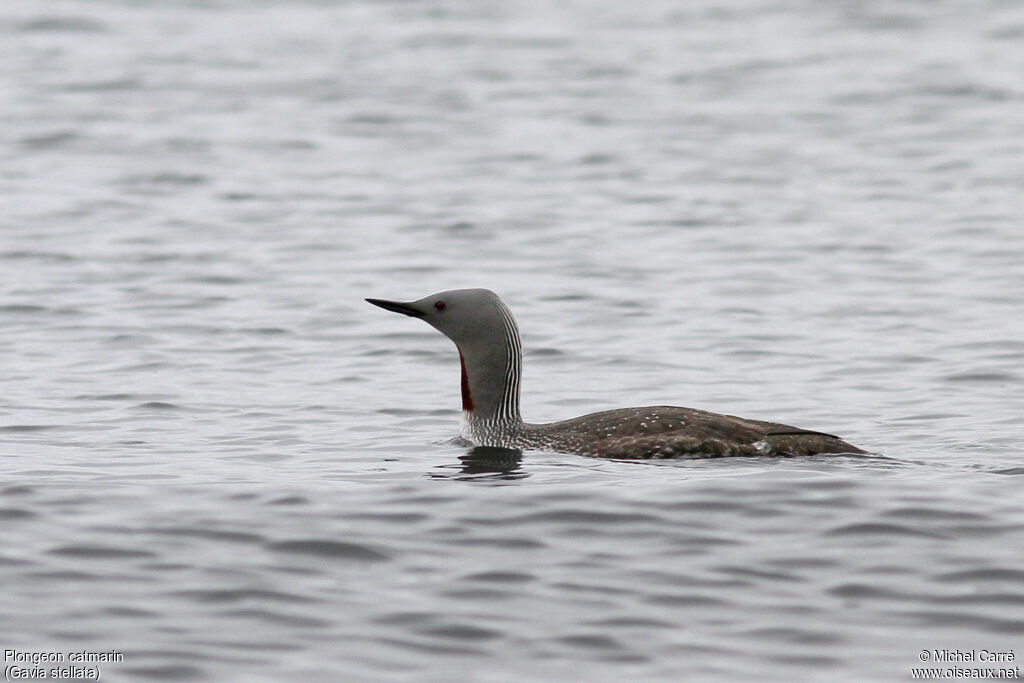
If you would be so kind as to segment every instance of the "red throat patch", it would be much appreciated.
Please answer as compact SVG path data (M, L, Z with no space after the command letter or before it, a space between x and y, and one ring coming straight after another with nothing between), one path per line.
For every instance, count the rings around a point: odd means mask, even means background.
M474 411L474 406L470 390L464 358L460 348L459 350L459 354L461 370L461 381L462 409L465 411Z

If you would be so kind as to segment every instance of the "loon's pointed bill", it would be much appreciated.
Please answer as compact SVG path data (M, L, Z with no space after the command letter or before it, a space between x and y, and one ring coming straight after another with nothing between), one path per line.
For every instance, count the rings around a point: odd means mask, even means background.
M486 288L443 291L408 303L366 299L374 305L424 320L455 343L460 357L463 410L463 437L477 445L503 448L551 450L595 457L619 459L742 456L791 456L829 453L864 454L862 450L833 435L772 422L713 413L696 409L664 405L608 410L554 423L533 424L522 421L519 407L522 360L521 341L514 317L498 296Z
M365 298L367 302L393 312L401 313L408 316L415 317L424 317L425 313L409 303L370 298Z

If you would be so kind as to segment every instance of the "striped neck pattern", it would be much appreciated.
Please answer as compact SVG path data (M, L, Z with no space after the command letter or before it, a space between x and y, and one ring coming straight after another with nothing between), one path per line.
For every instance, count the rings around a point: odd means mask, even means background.
M463 386L463 435L478 445L512 446L522 426L520 411L520 384L522 369L522 357L521 342L517 325L511 313L502 301L496 300L501 325L488 340L486 354L465 353L463 360L464 381Z
M500 421L506 421L516 423L521 423L520 408L520 384L522 369L522 355L521 342L517 325L511 313L504 303L499 300L499 309L503 325L504 338L505 364L502 380L501 398L495 417Z

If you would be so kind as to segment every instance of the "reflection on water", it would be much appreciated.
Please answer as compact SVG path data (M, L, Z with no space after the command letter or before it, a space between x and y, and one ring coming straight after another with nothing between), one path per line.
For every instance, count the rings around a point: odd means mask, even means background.
M467 454L459 457L463 465L462 471L467 474L496 473L510 475L521 469L521 463L523 454L521 450L497 447L478 446L469 450ZM520 472L517 477L528 476L525 472Z
M478 446L469 449L465 455L459 456L460 465L451 464L439 466L443 468L458 469L458 476L433 474L432 477L462 479L477 478L477 475L490 475L488 479L521 479L531 476L522 467L523 452L518 449L511 449L498 447Z

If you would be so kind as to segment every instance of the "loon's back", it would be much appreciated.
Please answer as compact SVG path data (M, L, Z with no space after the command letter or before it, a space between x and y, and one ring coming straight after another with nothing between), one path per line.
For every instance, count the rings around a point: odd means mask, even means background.
M623 459L671 458L684 456L699 457L782 455L811 455L821 453L845 453L864 454L862 450L832 435L776 423L742 418L669 405L608 410L554 423L523 426L521 446L559 450L597 457Z

